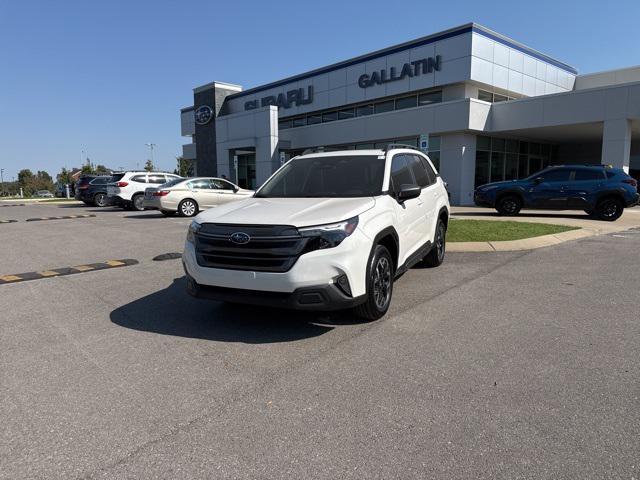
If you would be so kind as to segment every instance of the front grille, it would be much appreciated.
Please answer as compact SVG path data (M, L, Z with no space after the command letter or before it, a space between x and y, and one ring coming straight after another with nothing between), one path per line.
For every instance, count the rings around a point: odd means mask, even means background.
M295 227L283 225L248 225L208 224L204 223L196 235L196 255L198 264L204 267L239 270L245 270L271 272L286 272L293 266L299 257L304 251L309 239L301 236ZM249 235L250 239L246 244L235 243L231 241L232 234L240 232Z

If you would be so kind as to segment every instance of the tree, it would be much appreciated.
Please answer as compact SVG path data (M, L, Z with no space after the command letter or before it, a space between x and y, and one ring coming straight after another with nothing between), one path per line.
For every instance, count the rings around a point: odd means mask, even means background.
M82 174L93 174L94 172L94 170L90 163L86 163L88 164L83 165L81 169Z
M182 177L186 177L193 176L193 161L185 159L181 155L176 158L177 163L177 167L174 172L178 175Z
M53 182L51 176L45 171L38 171L35 175L28 169L23 169L18 174L18 186L22 188L25 195L30 196L35 192L39 190L53 190Z
M103 165L99 164L95 167L94 171L96 174L101 175L108 174L109 172L109 170Z
M145 164L144 169L148 172L154 171L155 169L154 165L151 159L148 159Z
M56 179L58 183L63 185L72 184L73 182L70 171L63 167L61 170L61 172L57 174Z

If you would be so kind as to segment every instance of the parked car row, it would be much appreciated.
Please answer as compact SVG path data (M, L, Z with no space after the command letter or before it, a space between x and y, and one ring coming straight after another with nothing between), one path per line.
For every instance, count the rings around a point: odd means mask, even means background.
M183 178L177 175L163 172L128 171L114 173L110 175L83 175L75 184L75 198L87 204L100 207L115 206L140 211L147 209L156 209L166 215L195 216L202 210L245 198L253 194L251 190L243 189L225 179L210 177Z

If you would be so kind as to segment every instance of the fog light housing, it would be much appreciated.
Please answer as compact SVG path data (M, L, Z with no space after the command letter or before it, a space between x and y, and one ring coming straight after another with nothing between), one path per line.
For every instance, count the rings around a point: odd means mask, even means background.
M352 296L352 293L350 285L347 277L346 274L344 274L337 277L334 281L335 285L345 294L350 297Z

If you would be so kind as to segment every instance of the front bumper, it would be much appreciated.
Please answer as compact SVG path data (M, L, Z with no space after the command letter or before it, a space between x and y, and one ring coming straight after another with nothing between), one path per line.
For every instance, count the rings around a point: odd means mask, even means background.
M342 310L355 307L367 300L365 295L354 298L345 294L334 284L326 284L299 288L291 292L274 292L199 285L187 272L187 292L195 298L280 308L313 311L329 311Z
M474 193L474 202L477 206L484 207L493 208L494 206L494 202L485 194L477 191L475 192Z
M637 205L640 204L640 193L636 193L634 198L632 200L628 201L626 206L628 207L632 207Z
M366 294L366 269L373 241L358 229L337 247L312 251L301 255L287 272L272 272L205 267L198 264L194 245L187 240L182 259L186 273L199 285L248 292L258 292L293 295L295 298L297 290L310 288L323 291L327 302L333 298L326 293L325 287L334 287L338 278L346 276L351 293L350 298L356 298Z

